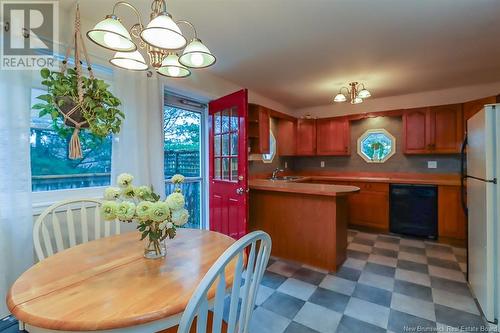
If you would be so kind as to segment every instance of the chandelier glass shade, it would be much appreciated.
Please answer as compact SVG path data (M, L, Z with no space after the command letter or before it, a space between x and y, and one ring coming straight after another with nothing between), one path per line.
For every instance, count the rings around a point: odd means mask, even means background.
M338 102L338 103L347 101L349 98L350 104L358 104L363 103L363 100L370 97L371 93L365 88L364 84L360 84L356 82L349 83L350 88L346 87L342 87L339 92L334 98L334 102Z
M99 46L116 52L110 63L120 68L136 71L147 70L152 67L161 75L172 77L188 77L191 73L190 68L198 69L208 67L215 63L216 58L197 36L197 31L191 22L183 20L174 21L172 17L166 10L166 0L152 0L151 9L151 20L145 27L142 20L140 12L132 5L124 1L119 1L114 5L112 13L96 24L94 28L86 33L88 38ZM133 10L137 18L137 22L131 26L129 31L115 14L117 6L125 6ZM187 39L179 27L180 23L191 27L193 38L188 44ZM139 50L139 48L148 54L149 65ZM175 52L184 49L180 59Z

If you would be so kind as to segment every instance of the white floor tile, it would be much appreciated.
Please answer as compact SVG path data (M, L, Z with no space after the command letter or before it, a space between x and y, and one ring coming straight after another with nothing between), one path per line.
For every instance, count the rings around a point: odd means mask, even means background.
M435 303L450 307L456 309L471 313L478 315L480 314L475 302L473 298L453 293L444 290L438 289L432 289L433 299Z
M356 319L361 320L386 329L387 327L390 310L389 308L385 307L369 302L353 297L349 301L344 314L352 317Z
M397 268L396 270L395 277L396 279L414 283L426 286L430 286L431 284L429 275L417 272Z
M277 290L279 291L295 297L304 300L308 300L309 298L317 288L317 287L313 285L293 278L288 278Z
M285 330L292 321L288 319L264 308L260 307L254 311L250 322L249 329L249 333L281 333L285 331Z
M376 263L379 264L392 267L396 267L397 265L397 259L395 258L388 257L379 255L371 254L370 255L368 258L368 262Z
M411 297L397 293L392 293L391 308L402 312L433 321L436 321L434 304L426 301Z
M357 282L361 283L390 291L392 291L394 287L394 279L392 278L368 272L363 272L360 277L359 281Z
M465 277L462 271L448 269L440 267L430 265L428 266L429 270L429 274L432 276L440 277L446 279L462 282L466 282Z
M366 265L366 261L353 258L347 258L345 262L344 262L342 266L344 267L348 267L359 270L363 270L364 266Z
M324 333L328 333L335 332L340 321L342 316L342 314L336 312L328 309L324 307L311 303L306 303L297 314L294 319L294 321L311 328L319 332Z
M415 262L425 264L427 264L427 257L423 255L421 255L405 252L399 252L398 255L398 259L400 259Z
M356 284L356 282L345 279L330 275L327 275L320 284L320 287L334 291L340 293L350 296L351 296L355 288Z

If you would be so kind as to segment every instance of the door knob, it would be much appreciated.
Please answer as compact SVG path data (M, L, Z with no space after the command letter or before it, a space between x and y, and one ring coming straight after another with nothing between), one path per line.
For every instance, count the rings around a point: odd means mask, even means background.
M241 187L236 189L236 193L239 195L241 195L246 191Z

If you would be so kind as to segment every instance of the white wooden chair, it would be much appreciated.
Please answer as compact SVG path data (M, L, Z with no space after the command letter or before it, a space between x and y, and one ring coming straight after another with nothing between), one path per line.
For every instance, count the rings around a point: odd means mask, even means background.
M37 219L34 225L33 234L34 247L37 255L40 261L56 253L79 244L94 240L99 239L103 236L110 236L112 232L111 227L114 226L114 234L120 234L120 223L116 221L102 223L100 208L102 201L94 199L80 199L78 200L69 200L56 203L47 208ZM93 238L89 233L89 228L91 232L93 227ZM40 235L43 241L43 247L40 238ZM91 217L93 214L93 222ZM63 219L63 223L59 222Z
M270 256L271 248L271 237L263 231L255 231L243 237L226 250L205 275L191 298L181 319L177 333L189 333L195 317L196 317L196 333L203 333L207 332L216 333L222 333L223 314L226 292L226 266L234 259L236 263L230 297L229 312L227 324L227 333L247 333L249 324L254 307L256 295ZM209 306L207 294L217 280L215 295L212 309L213 313L212 327L207 329L207 321ZM245 254L245 253L249 253L245 272ZM244 270L245 284L240 288ZM241 296L241 305L239 317L237 313Z

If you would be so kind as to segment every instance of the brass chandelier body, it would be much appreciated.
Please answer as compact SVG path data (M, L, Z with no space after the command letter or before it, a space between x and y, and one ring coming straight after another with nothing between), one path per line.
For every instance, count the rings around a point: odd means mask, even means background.
M357 82L350 82L348 87L342 87L339 92L334 98L334 102L346 102L349 98L350 104L358 104L363 102L363 100L371 96L371 93L366 89L364 85Z

